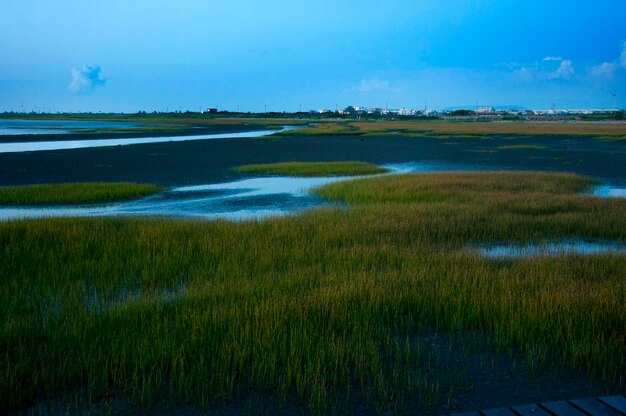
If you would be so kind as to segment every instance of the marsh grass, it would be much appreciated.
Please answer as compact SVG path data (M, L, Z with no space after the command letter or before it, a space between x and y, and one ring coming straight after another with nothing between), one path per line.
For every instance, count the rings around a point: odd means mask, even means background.
M284 401L294 397L311 413L350 412L350 400L357 400L368 413L401 411L409 399L421 410L453 408L457 393L471 388L469 360L475 334L483 334L491 351L522 355L525 369L568 368L586 371L590 379L601 377L614 391L624 387L626 370L626 257L622 255L575 256L497 261L479 258L464 248L499 241L519 242L573 237L626 242L626 201L578 195L591 183L587 179L571 175L519 173L445 174L381 176L328 185L317 190L318 195L346 203L349 209L324 209L286 218L238 223L103 218L18 221L0 224L0 353L4 362L0 378L0 407L7 412L50 399L82 396L88 404L113 395L148 410L161 403L189 403L203 410L256 393L273 392ZM457 344L469 348L461 352L460 367L441 365Z
M128 183L122 182L120 183L78 183L46 184L4 187L0 187L0 205L48 205L71 204L85 204L111 202L136 199L160 192L164 189L156 185Z
M253 165L247 165L234 168L233 171L241 173L269 174L276 175L301 176L350 176L369 175L388 172L388 169L382 168L370 163L350 161L342 161L340 162L289 162Z

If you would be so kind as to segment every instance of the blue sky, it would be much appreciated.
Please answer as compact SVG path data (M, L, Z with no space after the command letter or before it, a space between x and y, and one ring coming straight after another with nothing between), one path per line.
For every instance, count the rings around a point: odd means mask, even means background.
M208 107L236 111L292 111L360 105L369 107L410 108L488 105L539 108L626 107L626 0L569 1L467 0L434 1L312 0L287 1L133 0L84 1L64 0L1 0L0 5L0 110L81 111L197 110Z

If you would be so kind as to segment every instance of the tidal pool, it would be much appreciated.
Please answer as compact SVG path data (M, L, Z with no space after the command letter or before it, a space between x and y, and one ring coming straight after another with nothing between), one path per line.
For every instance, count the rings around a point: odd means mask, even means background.
M496 245L481 247L476 250L479 255L489 258L496 259L505 259L526 258L571 255L589 255L612 254L626 254L626 244L620 244L615 242L579 240L575 240L548 242L534 244L522 245Z

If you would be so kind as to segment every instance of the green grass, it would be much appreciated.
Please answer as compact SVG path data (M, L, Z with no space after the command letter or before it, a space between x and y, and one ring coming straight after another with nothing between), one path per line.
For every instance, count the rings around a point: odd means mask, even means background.
M235 172L244 173L267 174L297 176L350 176L369 175L388 172L388 170L369 163L362 162L346 161L344 162L292 162L250 165L241 166L233 169Z
M62 184L46 184L4 187L0 188L0 205L48 205L71 204L84 204L110 202L134 199L161 192L162 188L155 185L127 183L66 183Z
M538 145L521 144L519 145L508 145L498 146L498 149L503 150L543 150L547 148L546 146Z
M311 413L350 412L350 399L363 404L368 414L399 410L407 400L413 400L418 409L435 411L475 386L466 366L454 371L441 366L444 354L454 354L455 342L444 341L440 352L425 347L433 342L423 333L452 334L469 349L468 334L486 334L488 355L483 366L490 366L496 350L523 357L528 368L572 368L602 378L614 391L624 387L626 370L626 255L576 256L498 261L476 257L468 248L496 241L523 242L550 239L584 238L626 242L626 200L598 199L577 194L591 184L589 180L571 175L516 173L445 174L382 176L329 185L315 191L321 196L348 204L349 208L325 209L285 218L240 223L181 221L158 219L52 219L0 223L0 385L0 409L5 412L54 398L94 404L112 395L148 410L156 403L191 403L203 408L222 405L254 393L274 393L285 400L295 397ZM461 362L469 362L470 353L462 350Z

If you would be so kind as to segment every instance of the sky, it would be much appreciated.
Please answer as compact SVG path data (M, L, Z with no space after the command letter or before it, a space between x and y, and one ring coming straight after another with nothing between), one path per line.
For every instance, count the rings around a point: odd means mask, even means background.
M566 0L501 0L331 0L234 0L224 1L202 0L108 0L92 1L60 0L0 0L0 111L77 112L197 111L211 107L232 111L302 111L360 106L385 108L518 107L533 109L626 107L626 0Z

